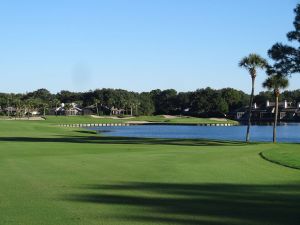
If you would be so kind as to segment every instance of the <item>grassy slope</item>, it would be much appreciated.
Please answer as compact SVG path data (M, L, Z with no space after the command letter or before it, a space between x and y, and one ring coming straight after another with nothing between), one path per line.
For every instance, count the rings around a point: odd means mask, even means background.
M300 171L287 168L265 161L259 156L259 152L273 149L273 144L258 144L246 145L236 142L223 142L192 140L181 140L133 139L101 137L95 136L92 132L51 126L44 122L22 121L0 121L0 224L19 225L69 225L101 225L192 224L196 225L255 224L299 224L300 196ZM294 145L280 144L280 149L287 149Z
M71 124L90 123L122 123L128 119L120 119L102 118L100 119L94 118L90 116L47 116L45 122L52 124Z
M206 118L187 117L175 118L166 118L163 116L142 116L129 120L136 121L143 121L156 122L175 123L195 123L193 124L210 123L238 123L235 121L230 120L224 121L217 120Z
M262 152L263 157L264 157L269 160L276 163L290 167L296 168L300 169L300 150L299 145L291 145L287 148L278 148L274 147L274 149Z
M87 123L122 123L130 121L146 121L150 122L169 123L185 123L189 124L189 123L193 124L212 123L235 123L237 122L231 120L225 121L220 121L202 118L189 117L175 118L166 118L162 116L142 116L133 118L115 119L107 118L103 118L97 119L90 116L56 116L58 117L52 116L47 116L47 122L53 124L66 124Z

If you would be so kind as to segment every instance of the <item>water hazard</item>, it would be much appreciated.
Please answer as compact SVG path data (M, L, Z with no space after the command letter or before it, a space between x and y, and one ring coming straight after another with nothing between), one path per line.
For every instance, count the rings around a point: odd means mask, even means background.
M185 138L196 139L200 138L205 139L230 140L239 141L245 141L246 126L217 127L193 126L164 125L163 125L143 125L139 126L113 127L94 127L90 129L97 130L104 135L109 136L130 137L153 138ZM300 143L300 123L297 123L280 124L277 129L277 138L278 142L296 142ZM263 126L261 125L256 125L251 127L251 140L254 141L264 142L268 142L272 141L272 126L268 125Z

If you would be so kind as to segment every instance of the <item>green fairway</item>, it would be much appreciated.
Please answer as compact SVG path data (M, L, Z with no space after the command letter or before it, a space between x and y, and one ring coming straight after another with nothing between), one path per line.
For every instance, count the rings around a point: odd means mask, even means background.
M299 145L294 144L296 145L291 145L287 148L282 148L278 147L267 151L262 152L262 156L268 160L272 162L277 163L281 165L297 169L300 169L300 150Z
M217 123L221 124L223 123L238 124L238 122L231 120L226 119L206 118L186 117L173 117L167 118L163 116L142 116L138 117L130 119L130 121L146 121L151 122L170 123L175 123L182 124L180 123L193 124L206 124Z
M0 224L7 225L151 225L155 224L200 225L233 225L237 224L262 225L298 225L300 221L300 170L288 168L265 160L260 155L261 151L268 156L275 149L276 153L291 152L290 158L299 158L300 144L245 144L240 142L196 140L141 139L131 138L101 137L87 130L52 126L58 121L0 121Z
M233 124L239 124L235 121L229 120L220 120L212 118L212 119L207 118L185 117L175 117L167 118L163 116L142 116L136 117L112 118L107 116L107 117L96 118L89 116L48 116L47 115L45 123L56 124L68 124L91 123L122 123L136 121L154 122L161 123L167 123L190 124L208 124L215 123L220 124L224 123Z
M90 123L124 123L122 122L129 120L127 119L113 119L108 117L106 118L94 118L90 116L46 116L46 120L45 121L46 123L55 124L71 124Z

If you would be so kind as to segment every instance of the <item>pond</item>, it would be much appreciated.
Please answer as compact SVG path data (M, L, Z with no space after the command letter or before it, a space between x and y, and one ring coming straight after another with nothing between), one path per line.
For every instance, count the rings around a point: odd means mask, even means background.
M171 125L142 125L138 126L114 127L94 127L90 129L96 130L103 135L109 136L128 137L155 138L188 138L195 139L199 138L206 139L231 140L238 141L245 141L246 126L216 127L197 126ZM300 123L289 123L279 125L277 129L277 138L278 142L296 142L300 143ZM266 142L272 141L272 126L268 125L263 126L261 125L256 125L251 127L251 132L250 136L252 141Z

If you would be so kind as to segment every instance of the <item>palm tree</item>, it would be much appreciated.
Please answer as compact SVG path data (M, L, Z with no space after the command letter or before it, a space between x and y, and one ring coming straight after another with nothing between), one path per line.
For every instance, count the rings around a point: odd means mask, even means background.
M275 103L275 114L273 128L273 143L276 143L276 132L278 116L278 102L280 93L280 89L284 89L288 87L289 83L288 79L286 77L279 73L274 71L275 70L268 70L269 77L267 78L263 84L263 87L268 89L269 90L273 90L274 96L276 100Z
M65 103L64 107L65 111L65 116L68 116L69 114L69 109L70 111L73 107L71 103Z
M60 102L57 98L53 98L55 99L52 99L52 102L53 106L51 107L55 107L55 116L57 116L57 112L58 106L60 103Z
M30 118L30 114L33 107L34 102L33 99L29 98L31 99L27 99L26 102L27 110L25 110L25 115L27 112L28 121Z
M17 117L21 117L21 111L22 107L20 99L18 99L16 103L16 114L15 119L17 119Z
M46 108L47 110L49 106L48 103L44 102L42 102L41 105L43 109L43 117L47 116L46 115Z
M99 105L100 101L98 99L94 98L93 101L96 108L96 111L98 117L99 115Z
M239 66L246 69L250 73L252 81L252 88L249 106L248 118L248 122L246 138L246 142L249 142L250 138L250 132L251 120L253 103L254 93L255 83L255 79L257 75L257 70L258 68L262 69L266 68L268 64L266 60L260 56L256 54L249 54L249 56L245 57L239 62Z

